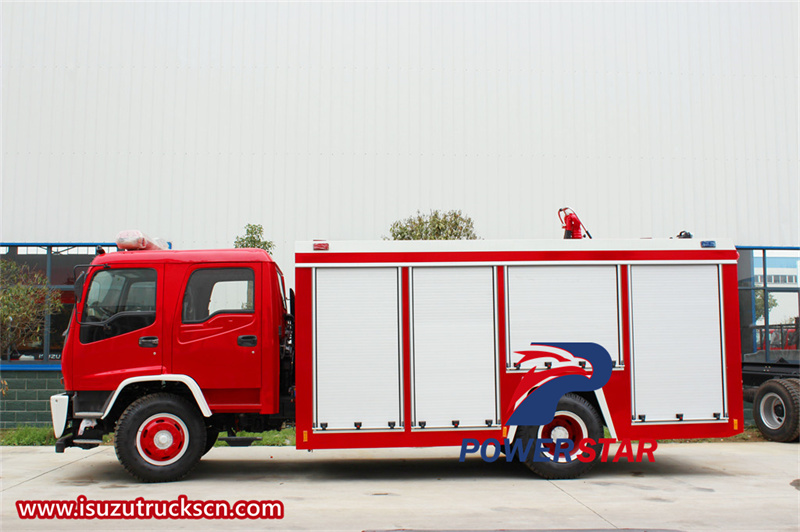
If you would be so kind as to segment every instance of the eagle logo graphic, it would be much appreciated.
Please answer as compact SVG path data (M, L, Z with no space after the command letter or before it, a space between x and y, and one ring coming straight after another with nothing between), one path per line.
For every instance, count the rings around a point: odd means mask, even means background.
M550 343L546 344L532 343L531 349L515 352L523 356L518 365L535 360L535 365L523 376L512 397L509 407L507 426L531 426L546 425L553 420L559 399L566 393L597 390L603 387L610 378L613 366L611 357L606 349L595 343L575 342L577 343Z

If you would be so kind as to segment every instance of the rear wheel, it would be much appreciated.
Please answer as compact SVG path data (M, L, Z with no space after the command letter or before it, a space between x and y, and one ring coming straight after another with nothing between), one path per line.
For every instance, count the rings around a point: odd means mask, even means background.
M181 397L165 393L159 393L143 397L135 401L124 411L117 424L115 436L115 448L118 459L125 469L134 477L145 482L165 482L179 480L191 471L200 460L206 445L206 429L202 416L194 404Z
M535 474L548 479L560 479L575 478L589 471L600 458L601 444L594 445L595 459L589 462L582 462L576 458L580 453L578 445L582 439L591 438L597 443L603 436L603 426L600 416L590 403L576 394L567 393L559 401L553 421L545 426L520 426L517 432L525 449L531 440L533 441L525 463ZM560 440L571 440L573 444L568 460L564 452L556 453L555 443L543 444L545 461L534 461L537 447L537 443L539 439Z
M753 416L756 424L762 434L768 439L779 442L795 442L800 434L800 388L793 379L773 379L763 383L757 390L753 407Z

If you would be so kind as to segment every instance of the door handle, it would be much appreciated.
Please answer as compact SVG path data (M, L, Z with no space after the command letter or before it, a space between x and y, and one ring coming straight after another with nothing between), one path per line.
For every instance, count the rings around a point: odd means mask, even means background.
M253 347L257 346L257 336L253 335L242 335L237 338L237 345L245 347Z
M159 341L158 337L154 337L150 336L151 337L140 337L138 342L140 347L151 348L157 347Z

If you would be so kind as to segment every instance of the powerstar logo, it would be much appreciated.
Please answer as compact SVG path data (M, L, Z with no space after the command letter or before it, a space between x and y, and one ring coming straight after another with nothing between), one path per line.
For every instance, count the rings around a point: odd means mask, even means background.
M507 423L518 436L512 444L507 437L502 443L495 439L487 439L481 444L477 439L467 438L462 441L459 461L465 461L466 455L480 451L483 461L496 462L502 448L508 462L517 458L521 461L568 463L574 461L591 462L599 458L604 462L608 460L609 445L616 440L602 437L602 424L594 407L580 397L564 395L576 392L594 392L600 389L609 381L613 366L611 357L605 348L595 343L576 343L531 344L531 349L515 352L523 356L516 366L533 361L534 365L521 379L512 397L507 415ZM621 458L639 462L646 454L650 462L654 461L653 454L657 446L656 440L640 440L635 457L630 440L624 440L613 459L614 463ZM559 409L560 400L565 404Z

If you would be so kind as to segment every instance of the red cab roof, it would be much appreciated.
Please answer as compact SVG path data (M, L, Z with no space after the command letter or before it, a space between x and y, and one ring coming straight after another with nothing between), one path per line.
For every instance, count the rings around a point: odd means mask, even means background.
M95 257L92 264L105 264L112 265L116 264L142 262L183 263L196 263L201 262L205 263L224 262L274 262L267 252L261 249L245 248L236 249L198 250L147 250L123 251L108 253Z

